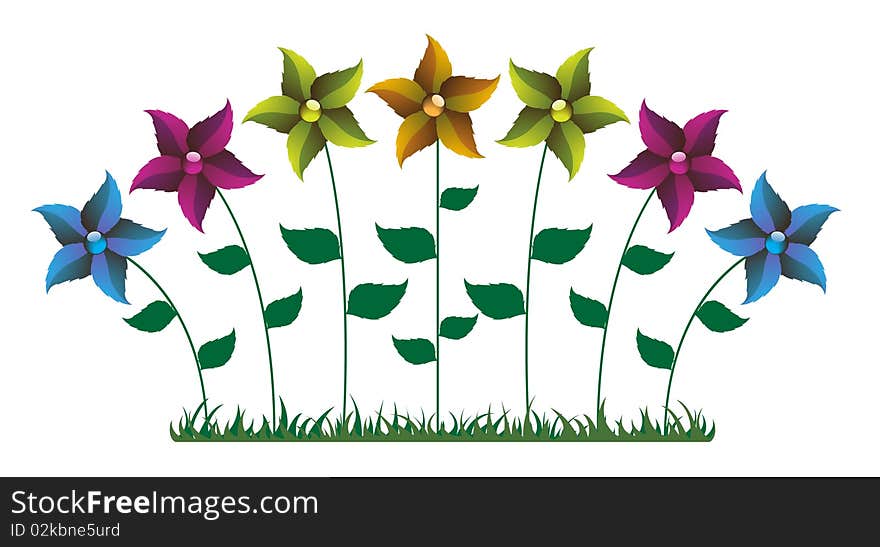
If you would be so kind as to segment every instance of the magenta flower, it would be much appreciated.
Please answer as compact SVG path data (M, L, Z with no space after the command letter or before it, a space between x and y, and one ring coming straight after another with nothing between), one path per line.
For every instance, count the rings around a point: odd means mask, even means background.
M639 117L640 132L647 149L640 153L629 165L616 175L609 175L613 180L627 187L639 189L655 189L670 221L670 233L680 226L689 213L693 204L695 191L702 192L723 189L736 189L742 192L740 182L731 169L721 160L712 156L719 121L725 110L714 110L698 115L686 123L683 129L676 124L652 111L643 102Z
M203 231L202 224L207 210L217 189L239 189L250 185L263 177L253 173L225 148L230 139L233 123L232 109L228 100L226 106L215 114L189 128L186 123L174 115L158 110L147 110L153 121L160 155L147 163L136 176L130 190L147 189L178 193L178 200L183 214L196 229Z

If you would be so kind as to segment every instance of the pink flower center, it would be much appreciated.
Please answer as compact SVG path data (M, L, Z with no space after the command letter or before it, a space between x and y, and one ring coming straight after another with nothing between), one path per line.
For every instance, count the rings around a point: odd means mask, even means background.
M183 167L185 173L192 175L201 173L203 167L201 155L195 151L189 151L185 156L185 161Z
M669 163L669 168L672 173L680 175L687 173L689 166L689 162L686 154L681 151L676 151L671 156Z

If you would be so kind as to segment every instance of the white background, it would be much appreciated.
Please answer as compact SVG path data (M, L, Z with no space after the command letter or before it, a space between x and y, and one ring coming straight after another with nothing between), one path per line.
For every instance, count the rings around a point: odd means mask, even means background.
M580 2L478 3L204 2L86 3L36 2L5 4L0 22L3 189L0 212L4 237L1 406L5 421L0 473L13 475L94 474L175 475L411 475L878 474L875 251L877 182L876 19L861 2L811 3L740 2L723 9L704 2ZM733 274L714 295L752 320L734 333L717 335L695 325L682 354L673 395L717 421L718 436L707 445L575 444L174 444L167 425L199 400L192 360L177 324L155 336L133 330L120 321L159 296L137 271L128 272L129 307L113 303L89 279L44 290L45 270L58 245L34 207L53 202L82 206L110 170L125 191L139 168L157 153L147 108L166 109L193 124L231 100L237 121L258 101L279 91L282 45L305 55L321 74L365 60L364 87L389 77L411 77L425 47L427 31L449 52L455 74L503 78L492 100L474 114L477 144L487 159L471 160L441 151L443 186L481 186L476 200L465 212L442 212L443 315L472 315L461 281L524 283L529 217L541 148L509 149L497 144L521 107L506 77L507 61L552 73L570 53L590 45L593 93L611 99L636 120L641 101L679 123L711 108L726 108L715 152L736 170L746 191L699 194L688 221L672 234L657 200L649 206L634 241L677 253L669 266L649 278L623 272L611 324L605 382L609 415L634 418L640 405L659 415L667 374L643 365L634 350L635 329L672 342L708 284L735 259L711 244L702 229L723 227L748 215L748 194L762 170L790 206L824 202L839 207L814 245L828 269L828 292L784 278L769 296L745 307L743 273ZM433 152L421 152L398 169L393 146L400 119L375 96L361 92L350 105L367 134L380 142L366 149L332 149L340 193L350 288L361 282L410 283L403 303L383 321L350 320L350 386L362 409L375 410L381 401L413 411L433 408L433 365L409 366L396 355L389 336L429 337L433 323L433 262L404 266L381 249L372 224L433 227ZM617 124L587 137L586 161L572 184L557 159L547 157L537 227L594 227L592 240L577 260L562 266L534 263L533 275L531 384L539 411L593 412L600 331L579 326L567 308L569 287L605 302L621 247L645 194L616 185L608 178L643 149L636 125ZM295 325L273 331L278 391L290 407L317 415L341 397L340 296L338 263L309 267L288 253L277 227L336 227L326 163L320 155L299 183L287 162L283 136L256 124L236 125L229 149L265 178L250 188L227 193L249 241L268 301L304 288L305 306ZM239 346L227 367L205 372L210 397L229 413L239 404L253 415L269 411L265 352L253 286L247 272L224 278L206 269L194 254L237 242L230 221L218 200L209 210L203 236L186 223L173 195L143 191L124 197L124 216L169 232L159 246L139 259L169 290L200 343L237 329ZM518 409L522 398L522 317L500 322L481 317L472 335L461 341L443 341L442 396L445 410L473 412L503 403Z

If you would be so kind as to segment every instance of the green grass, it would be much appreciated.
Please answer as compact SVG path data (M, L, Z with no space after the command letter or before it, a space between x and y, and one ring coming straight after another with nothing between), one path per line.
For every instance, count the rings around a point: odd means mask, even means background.
M201 405L191 413L185 410L178 423L170 426L171 439L179 442L456 442L709 442L716 436L714 423L710 426L700 411L693 412L683 404L684 417L670 412L670 427L668 435L664 436L661 422L652 420L646 408L640 411L640 423L630 422L629 426L621 419L609 424L602 405L597 423L586 415L568 418L553 410L553 416L540 416L533 410L528 411L530 418L525 424L523 419L511 416L507 408L493 414L491 407L484 413L475 416L453 415L443 425L442 431L437 433L433 416L400 414L396 407L386 416L382 407L373 415L361 415L355 402L354 410L345 417L344 424L337 418L331 418L332 407L316 418L307 417L300 413L290 418L282 400L279 424L274 430L265 416L259 421L248 418L239 407L233 420L221 425L215 417L219 406L210 411L206 420L199 417L203 409Z

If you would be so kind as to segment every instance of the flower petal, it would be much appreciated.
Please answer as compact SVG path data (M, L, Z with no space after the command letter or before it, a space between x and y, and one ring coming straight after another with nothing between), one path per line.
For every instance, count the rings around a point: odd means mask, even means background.
M548 146L567 169L570 176L569 180L572 180L579 170L583 159L585 147L585 141L580 129L574 122L570 121L556 124L552 130L547 140Z
M225 148L230 139L233 126L233 115L230 103L227 99L226 106L213 115L195 124L189 132L188 143L190 149L199 152L204 159L217 154Z
M505 137L497 142L504 145L514 147L527 147L535 145L545 140L549 135L555 124L554 121L546 109L538 109L526 106L519 114L513 125Z
M768 234L777 230L784 231L789 227L791 222L791 212L787 205L766 181L766 170L759 178L752 192L750 208L753 219L758 226Z
M148 250L154 246L165 234L166 230L157 231L147 228L127 219L122 219L106 234L107 245L110 250L124 257L135 256Z
M150 189L169 192L176 191L184 174L182 167L182 162L180 158L176 156L160 156L151 160L138 172L133 181L130 191L138 189Z
M752 256L746 258L745 266L747 286L747 296L743 304L754 302L767 294L778 282L781 272L781 264L779 256L764 251Z
M723 189L736 189L742 192L742 188L738 179L730 167L725 164L721 159L710 156L691 157L688 175L693 183L695 190L703 192L707 191Z
M103 233L109 230L119 221L122 209L121 196L116 182L110 174L106 172L105 181L99 189L85 205L82 211L81 218L83 227L88 231L96 230Z
M80 244L87 233L82 224L80 211L72 206L56 204L49 204L34 209L34 211L40 213L48 224L60 244L65 245L80 242Z
M797 207L791 214L791 222L789 226L785 231L786 236L793 242L808 245L814 241L825 222L831 214L839 210L827 205L814 204Z
M822 288L823 292L826 290L826 277L823 266L817 254L805 244L795 243L790 243L784 253L780 255L781 263L781 273L788 278L803 281L814 284Z
M670 233L680 226L689 213L694 201L694 192L693 185L689 178L685 175L677 175L671 174L657 189L658 196L667 214L670 224Z
M386 80L373 85L366 91L374 93L387 103L397 114L404 118L421 110L421 106L423 101L426 96L426 92L415 82L411 80L403 78L395 78Z
M588 96L583 97L572 103L573 114L572 121L579 126L583 133L590 133L615 122L622 121L629 123L629 119L623 111L612 102L599 96Z
M346 147L361 147L369 145L375 142L367 137L357 122L349 108L344 107L328 110L324 110L322 115L317 122L320 129L325 138L334 144Z
M435 119L428 116L423 112L419 111L405 118L399 129L396 144L396 148L398 161L401 168L405 159L417 152L436 142L438 137L437 126Z
M652 111L643 100L639 117L639 126L643 142L655 154L668 158L675 152L682 150L685 140L683 130L676 124Z
M645 150L638 154L634 160L616 175L609 175L610 178L620 184L631 188L640 189L645 189L654 188L660 185L671 173L668 166L668 160L653 153L649 150Z
M90 274L91 259L82 242L78 242L65 245L56 253L49 266L46 281L46 291L48 292L51 287L60 283L85 278Z
M213 199L216 189L205 178L200 175L185 175L182 180L178 190L178 198L179 204L184 215L194 228L203 232L202 224L208 207Z
M340 108L344 106L353 99L361 83L363 71L363 61L361 60L357 65L343 70L324 74L316 78L311 87L312 98L318 100L324 110Z
M96 285L109 297L121 303L129 304L125 296L125 286L127 263L126 259L110 251L92 256L91 269L91 275Z
M556 74L556 78L561 85L561 97L571 102L575 101L585 96L589 95L591 86L590 82L589 63L589 55L593 48L588 48L579 51L571 56L564 62L560 66Z
M311 123L304 121L300 121L291 131L288 136L287 143L288 159L295 173L302 181L304 171L320 151L326 145L326 141L317 123Z
M310 93L311 87L316 78L316 74L314 68L301 56L291 50L283 48L279 48L283 55L282 93L300 102L303 102L310 98Z
M698 115L686 123L683 130L685 138L684 152L690 157L711 155L714 149L718 125L721 117L727 110L713 110L708 112Z
M737 256L751 256L765 249L766 234L750 219L745 219L728 227L714 231L705 230L714 243L726 251Z
M477 109L488 100L497 87L500 77L489 80L460 76L455 76L448 79L441 85L440 94L445 99L447 109L458 112L469 112Z
M444 145L454 152L467 157L476 158L484 157L478 152L475 144L471 118L469 114L447 110L436 119L436 126L437 134Z
M222 150L221 152L204 160L202 174L210 183L216 187L224 189L239 189L250 185L261 179L263 175L257 175L245 166L230 152L226 150Z
M545 73L529 70L516 65L510 59L509 70L512 85L519 98L528 106L536 108L548 109L553 101L559 99L562 93L560 83L553 77Z
M147 110L146 112L151 116L156 133L158 149L161 155L169 155L183 157L188 151L187 139L189 128L186 123L177 117L169 113L158 110Z
M452 76L452 67L446 52L435 39L428 35L428 44L424 55L419 65L414 74L413 80L421 86L426 93L438 93L442 83Z
M300 103L291 97L285 96L273 96L262 101L253 107L247 114L242 122L254 121L282 133L287 134L300 119L299 113Z

